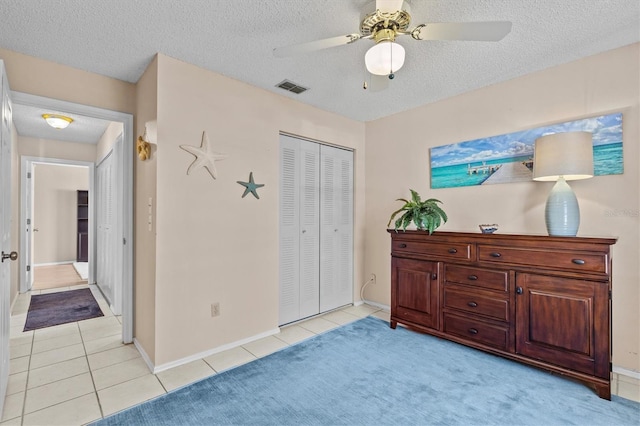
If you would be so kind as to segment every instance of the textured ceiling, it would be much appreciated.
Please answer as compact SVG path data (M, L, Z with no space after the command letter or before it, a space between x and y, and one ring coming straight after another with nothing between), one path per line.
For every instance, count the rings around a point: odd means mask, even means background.
M640 1L634 0L411 0L412 28L420 23L504 20L513 22L512 32L500 42L467 42L417 41L405 36L397 39L406 49L406 62L386 91L375 92L361 88L365 79L364 54L373 43L369 40L294 57L275 58L271 51L276 47L358 32L362 9L370 0L108 0L1 0L0 5L0 47L130 82L136 82L157 51L173 57L317 107L360 121L369 121L562 63L640 41ZM286 78L311 89L297 96L273 86Z
M109 121L53 110L18 104L14 104L13 109L13 121L19 135L29 137L80 143L97 144L110 123ZM55 129L48 125L41 116L46 113L60 114L68 116L74 120L66 129Z

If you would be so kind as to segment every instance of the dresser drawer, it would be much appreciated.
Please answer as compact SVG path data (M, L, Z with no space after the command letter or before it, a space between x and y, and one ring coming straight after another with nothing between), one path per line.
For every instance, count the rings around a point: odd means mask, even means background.
M392 245L392 251L397 252L414 253L428 256L443 257L453 259L460 259L467 260L471 258L471 243L449 243L427 242L422 242L397 240L393 240Z
M490 270L446 264L445 267L445 280L448 282L454 282L504 292L508 292L508 273L505 271Z
M460 310L471 313L482 315L501 321L509 321L509 300L498 298L472 291L464 287L446 284L443 291L444 308L451 308Z
M608 273L608 257L606 253L585 253L569 251L536 249L523 249L498 246L478 245L478 260L483 261L501 263L516 264L554 269L580 271L591 273Z
M503 327L478 320L470 317L460 316L449 313L444 313L444 332L446 333L464 338L468 340L484 344L505 351L509 349L508 339L509 337L509 328L506 326Z

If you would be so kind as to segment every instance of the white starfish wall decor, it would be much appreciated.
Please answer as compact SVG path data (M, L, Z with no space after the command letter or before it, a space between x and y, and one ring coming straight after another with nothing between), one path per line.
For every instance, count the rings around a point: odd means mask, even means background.
M229 157L225 154L221 154L213 152L209 139L205 131L203 131L201 146L200 147L196 147L188 145L180 145L180 148L194 155L196 158L192 163L187 170L188 175L193 171L197 170L203 166L215 180L217 177L217 171L215 166L215 162Z

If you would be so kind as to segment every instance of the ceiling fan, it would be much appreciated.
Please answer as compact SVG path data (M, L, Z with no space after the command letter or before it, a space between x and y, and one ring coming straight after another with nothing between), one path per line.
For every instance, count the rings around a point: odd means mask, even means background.
M395 42L396 37L408 35L415 40L450 40L473 41L498 41L502 39L511 31L512 23L507 21L476 22L458 23L435 23L419 24L413 28L409 28L411 20L409 3L405 0L376 0L365 7L364 16L360 25L360 32L277 48L272 51L276 57L286 57L353 43L362 39L369 39L375 42L374 46L369 49L364 57L367 70L374 76L387 76L389 80L394 78L394 74L404 65L405 51L402 45Z

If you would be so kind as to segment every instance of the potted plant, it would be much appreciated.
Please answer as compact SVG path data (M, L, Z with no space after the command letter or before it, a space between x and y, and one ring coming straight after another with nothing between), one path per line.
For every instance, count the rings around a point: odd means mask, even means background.
M402 199L396 199L405 203L400 209L393 212L387 225L388 227L394 219L399 213L404 212L395 222L395 228L396 232L400 227L404 232L412 221L419 230L427 230L430 234L442 224L446 222L448 218L445 212L438 204L443 202L432 198L423 201L418 193L411 189L412 196L411 200Z

